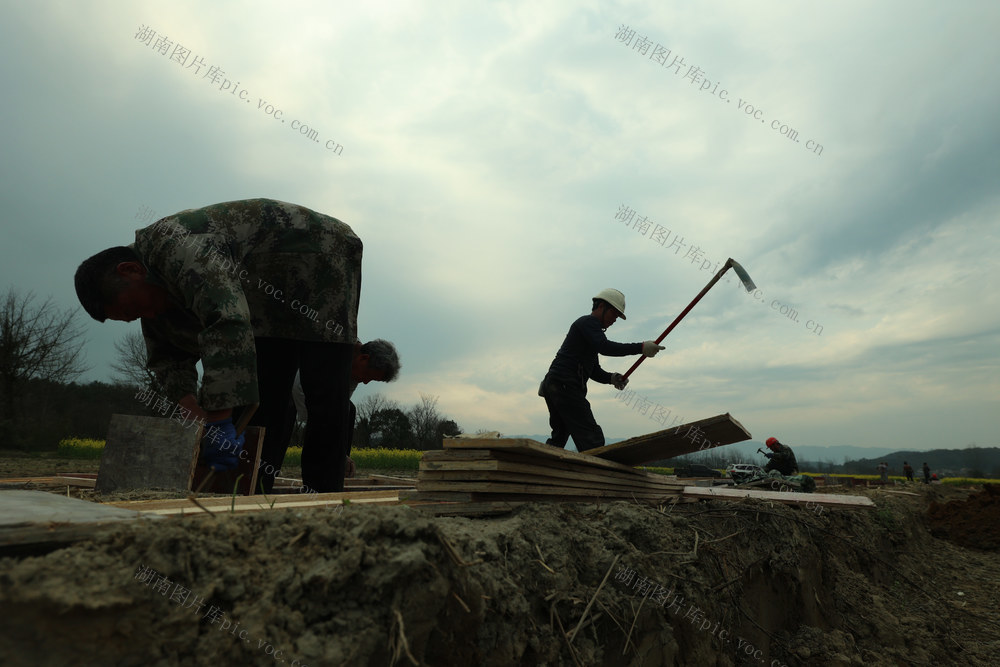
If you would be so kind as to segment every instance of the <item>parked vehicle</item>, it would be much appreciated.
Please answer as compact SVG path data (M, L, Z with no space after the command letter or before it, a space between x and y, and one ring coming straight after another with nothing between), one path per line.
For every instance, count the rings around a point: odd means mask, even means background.
M691 464L686 466L675 468L674 473L677 477L683 477L687 478L696 477L706 477L719 478L723 476L720 471L713 469L701 464Z
M730 464L727 468L726 472L736 485L750 480L755 477L762 476L766 474L762 468L754 464L738 463L740 464Z

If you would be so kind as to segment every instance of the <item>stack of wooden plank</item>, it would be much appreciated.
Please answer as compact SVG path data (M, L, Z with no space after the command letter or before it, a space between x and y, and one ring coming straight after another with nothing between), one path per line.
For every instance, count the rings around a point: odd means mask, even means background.
M444 439L444 451L429 451L424 454L418 474L416 498L472 502L495 501L591 501L605 499L621 499L659 501L679 495L684 487L674 478L638 470L633 466L690 452L749 439L751 435L728 414L724 414L582 453L578 453L526 439L468 438Z
M426 452L420 464L416 485L418 493L409 497L418 500L442 500L466 502L518 501L586 501L620 499L660 501L677 496L683 487L676 479L635 469L631 466L566 450L527 439L444 439L444 450Z

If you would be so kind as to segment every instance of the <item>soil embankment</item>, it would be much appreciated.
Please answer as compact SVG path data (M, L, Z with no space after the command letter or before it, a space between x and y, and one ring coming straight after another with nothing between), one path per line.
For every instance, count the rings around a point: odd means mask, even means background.
M931 536L928 502L965 501L969 491L912 487L917 496L873 492L878 508L873 511L811 510L761 502L703 502L656 508L625 503L524 506L505 516L489 518L433 518L408 507L270 511L261 514L177 519L121 528L104 537L45 555L0 561L0 600L6 613L0 645L4 665L406 665L991 665L1000 648L1000 553L969 549Z

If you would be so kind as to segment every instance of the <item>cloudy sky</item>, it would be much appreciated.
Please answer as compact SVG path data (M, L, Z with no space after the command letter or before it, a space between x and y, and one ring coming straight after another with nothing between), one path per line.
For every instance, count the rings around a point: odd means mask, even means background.
M0 287L17 286L78 310L71 277L82 259L106 247L132 242L141 208L163 215L228 200L263 196L301 204L347 221L366 244L359 334L394 340L404 361L403 375L394 385L369 385L406 405L429 393L465 429L544 434L548 415L535 390L572 320L589 311L590 297L609 285L626 293L628 319L609 328L609 338L627 342L655 338L709 281L717 264L732 256L746 268L761 290L749 296L732 280L719 282L665 341L666 350L631 376L636 400L627 405L612 387L591 383L592 408L609 438L659 431L657 408L687 422L729 411L760 441L772 434L791 444L927 448L1000 445L998 354L1000 347L1000 151L999 6L994 2L659 3L655 2L68 2L0 0L2 259ZM109 380L114 341L139 325L87 321L89 380ZM604 369L623 372L633 359L602 358Z

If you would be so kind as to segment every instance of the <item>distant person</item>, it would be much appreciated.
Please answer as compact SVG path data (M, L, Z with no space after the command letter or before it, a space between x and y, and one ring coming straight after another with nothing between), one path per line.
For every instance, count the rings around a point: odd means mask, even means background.
M924 478L924 484L930 484L931 475L929 467L927 462L924 462L923 465L922 470Z
M877 465L880 476L882 484L888 484L888 463L884 461Z
M367 384L371 381L392 382L397 378L401 366L396 348L389 341L377 339L364 343L356 342L352 361L350 393L352 396L359 383ZM283 445L287 449L296 419L308 423L308 412L299 374L297 373L293 384L292 393L293 405L288 415L288 419L283 436ZM353 441L354 425L356 418L356 407L352 401L350 407L346 476L353 477L356 469L354 462L350 458L351 445ZM273 486L273 474L270 482Z
M798 474L797 462L794 454L791 448L781 443L774 437L769 437L765 444L772 451L764 454L769 460L764 469L766 473L775 470L781 474L787 476Z
M640 354L651 358L664 348L653 341L620 343L608 340L604 332L619 318L625 319L625 299L622 292L611 288L600 291L592 300L592 312L573 321L537 392L544 398L550 417L551 436L545 443L564 449L571 435L579 452L604 446L605 442L604 433L596 421L586 396L588 380L612 385L619 390L625 389L628 380L620 374L607 372L599 366L598 355L621 357Z
M908 482L914 482L913 474L914 472L912 466L909 465L908 462L904 461L903 468L904 473Z

